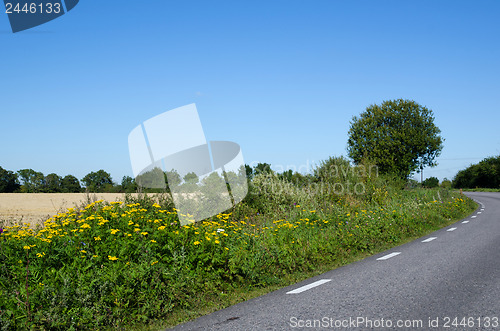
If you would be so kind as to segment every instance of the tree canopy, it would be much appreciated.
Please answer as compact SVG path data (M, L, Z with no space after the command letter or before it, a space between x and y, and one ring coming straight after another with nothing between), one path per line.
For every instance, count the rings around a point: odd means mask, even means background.
M81 186L79 181L75 176L71 175L67 175L61 180L62 192L67 193L76 193L81 192Z
M33 193L44 192L46 184L45 177L42 172L38 172L32 169L22 169L17 172L22 182L22 186L21 188L22 192L29 193Z
M429 177L423 181L422 186L428 188L432 188L439 187L439 179L435 177Z
M88 190L92 192L103 192L107 188L113 186L112 178L110 174L101 169L96 172L91 172L85 176L82 180Z
M13 172L0 167L0 193L10 193L14 192L20 188L20 185L18 181L17 174Z
M385 101L378 105L371 105L358 117L353 117L349 131L347 152L356 165L367 159L378 165L380 173L390 173L405 178L421 167L428 166L432 167L437 165L435 159L439 156L442 149L444 140L440 135L441 131L434 123L433 111L411 100L398 99L398 100Z
M453 187L458 188L492 188L496 189L500 188L500 154L499 156L486 158L477 164L474 164L463 170L459 171L453 180Z

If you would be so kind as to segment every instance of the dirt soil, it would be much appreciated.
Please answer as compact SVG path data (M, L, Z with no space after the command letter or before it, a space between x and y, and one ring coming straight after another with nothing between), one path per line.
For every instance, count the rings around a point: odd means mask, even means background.
M41 223L57 213L64 212L69 208L76 207L80 207L85 205L89 202L97 201L102 199L109 202L114 201L123 201L125 196L123 193L92 193L88 195L85 193L0 193L0 221L15 222L24 222L29 223L34 226Z

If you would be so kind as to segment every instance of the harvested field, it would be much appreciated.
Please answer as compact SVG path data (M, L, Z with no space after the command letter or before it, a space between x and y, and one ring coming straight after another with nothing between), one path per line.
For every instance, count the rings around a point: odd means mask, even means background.
M84 193L0 193L0 221L15 222L19 221L29 223L33 225L40 224L44 221L57 213L66 211L68 208L79 207L88 203L102 199L109 202L114 201L123 201L125 196L123 193L92 193L88 194ZM131 195L137 196L136 193Z

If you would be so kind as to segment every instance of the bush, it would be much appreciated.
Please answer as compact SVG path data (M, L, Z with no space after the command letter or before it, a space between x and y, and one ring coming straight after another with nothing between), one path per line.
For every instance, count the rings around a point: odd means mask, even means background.
M500 188L500 156L495 157L490 157L483 160L477 164L472 165L465 169L458 172L453 181L452 186L455 188L491 188L493 189Z
M441 188L446 189L450 189L452 186L452 182L449 180L445 178L441 183Z
M432 188L439 187L439 179L435 177L429 177L423 181L422 185L427 188Z

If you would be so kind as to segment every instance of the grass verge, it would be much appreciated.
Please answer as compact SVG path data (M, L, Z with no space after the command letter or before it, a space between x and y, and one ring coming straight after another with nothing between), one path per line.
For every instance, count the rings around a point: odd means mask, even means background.
M378 198L363 202L348 195L335 196L318 204L281 203L275 213L251 212L251 206L242 205L231 213L218 215L208 220L187 226L180 226L176 210L159 204L147 196L137 201L104 203L100 201L90 203L80 210L70 209L47 220L42 228L32 229L22 224L3 228L0 235L0 329L80 330L87 329L111 329L152 330L174 325L288 285L415 239L464 217L477 207L473 201L453 191L415 189L415 190L376 191Z

